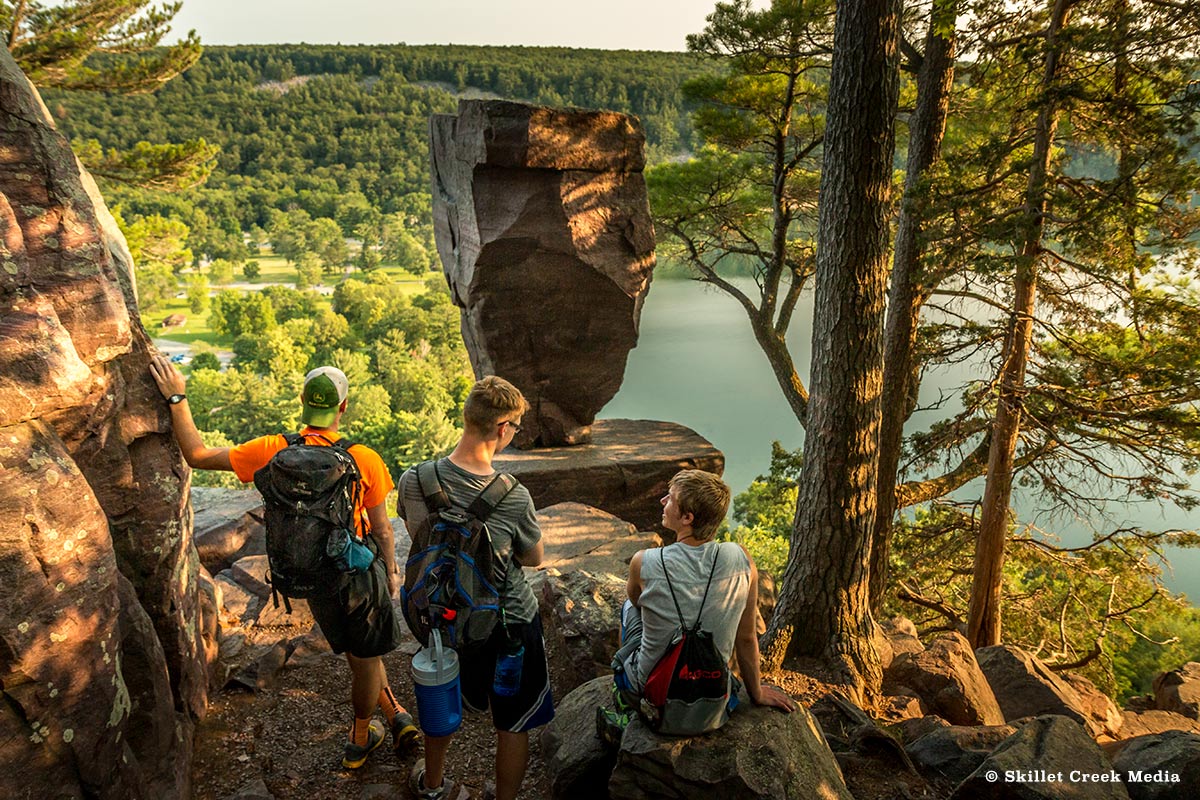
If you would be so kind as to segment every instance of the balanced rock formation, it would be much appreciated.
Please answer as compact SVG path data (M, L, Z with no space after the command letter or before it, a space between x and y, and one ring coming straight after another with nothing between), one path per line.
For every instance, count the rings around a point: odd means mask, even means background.
M681 469L695 468L721 474L724 467L724 455L698 433L675 423L644 420L605 419L594 423L592 443L565 451L560 448L541 448L521 451L510 448L497 454L494 463L496 469L511 473L529 490L536 508L541 509L561 503L574 502L600 509L643 530L668 535L661 527L661 497L666 493L668 480Z
M520 447L572 445L587 442L596 413L613 397L622 383L628 352L636 345L641 308L654 268L654 237L644 180L644 134L637 118L613 112L545 108L498 100L463 100L456 115L435 115L431 120L432 193L436 244L455 304L461 309L463 337L476 375L499 374L517 384L532 405L516 441Z
M0 631L0 674L6 702L0 706L0 796L187 797L194 722L206 709L207 685L197 557L190 540L186 485L189 474L170 435L168 412L148 373L150 341L138 322L130 253L94 184L54 126L38 95L7 52L0 52L0 405Z

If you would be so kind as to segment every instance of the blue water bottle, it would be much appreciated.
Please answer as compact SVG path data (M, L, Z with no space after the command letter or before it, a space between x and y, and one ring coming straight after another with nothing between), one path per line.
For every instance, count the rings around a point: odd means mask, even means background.
M426 735L434 737L448 736L459 730L462 720L462 708L458 656L452 649L443 648L440 633L436 628L431 634L429 645L423 648L413 657L412 668L419 726Z
M497 657L493 683L493 692L498 696L508 697L516 695L520 687L524 654L525 650L522 642L506 634L506 643ZM504 627L507 634L507 626Z

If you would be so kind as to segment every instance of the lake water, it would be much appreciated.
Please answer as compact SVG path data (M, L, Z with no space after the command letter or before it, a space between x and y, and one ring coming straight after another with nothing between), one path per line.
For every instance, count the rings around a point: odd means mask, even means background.
M653 283L642 313L639 345L630 353L623 387L599 415L605 418L636 418L668 420L691 427L726 454L725 478L735 493L744 490L755 477L768 471L771 441L776 440L789 450L802 446L804 434L783 397L769 365L754 339L743 309L731 296L689 280L658 280ZM1200 512L1185 512L1173 505L1139 504L1110 504L1110 518L1096 525L1106 531L1125 526L1140 526L1151 530L1171 528L1195 529L1200 523ZM1087 520L1053 518L1038 512L1034 498L1018 493L1013 498L1020 520L1057 533L1065 544L1075 546L1090 541L1092 527ZM1200 598L1200 550L1171 549L1165 583L1173 590ZM797 310L788 341L802 377L807 380L810 352L812 295ZM928 405L975 375L979 367L960 365L927 375L922 385L921 406ZM928 411L915 413L909 424L915 430L947 412ZM959 499L980 496L981 478L954 494ZM753 291L753 284L745 280L741 285Z

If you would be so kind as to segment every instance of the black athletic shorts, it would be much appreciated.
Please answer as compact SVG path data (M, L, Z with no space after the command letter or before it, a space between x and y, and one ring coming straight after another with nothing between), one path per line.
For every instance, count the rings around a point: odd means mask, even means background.
M366 573L343 576L343 584L340 590L331 595L308 599L309 607L319 627L335 653L349 652L353 656L364 658L383 655L395 649L401 641L401 628L387 588L386 568L382 559L377 556Z
M548 723L555 717L542 627L540 617L535 614L533 622L509 624L508 629L513 636L519 636L525 648L520 685L516 694L510 697L498 696L492 691L496 660L506 640L504 628L498 624L489 640L480 651L460 660L461 691L464 704L469 710L480 711L490 708L494 726L497 730L518 733L524 732Z

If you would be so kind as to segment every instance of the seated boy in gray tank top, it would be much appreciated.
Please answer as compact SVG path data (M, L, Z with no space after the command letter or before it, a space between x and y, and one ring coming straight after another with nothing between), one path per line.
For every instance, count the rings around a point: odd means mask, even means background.
M727 663L735 656L749 698L756 704L776 707L788 712L795 710L795 702L781 690L761 683L757 629L757 569L748 552L739 544L714 540L730 503L730 490L717 475L699 470L682 470L670 480L667 494L660 499L663 506L662 525L676 534L676 541L660 550L642 550L631 559L627 584L628 599L622 607L621 646L612 660L618 694L629 700L639 695L655 665L681 635L680 614L690 622L699 617L703 629L711 633L720 657ZM629 720L626 713L601 710L597 721L603 738L608 739Z

